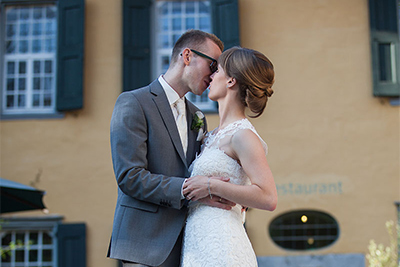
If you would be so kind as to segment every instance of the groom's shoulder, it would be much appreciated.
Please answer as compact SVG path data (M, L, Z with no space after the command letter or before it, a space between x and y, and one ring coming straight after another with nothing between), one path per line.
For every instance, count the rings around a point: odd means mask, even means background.
M157 92L161 86L157 80L156 80L154 81L148 85L130 90L122 92L119 97L134 97L138 99L142 99L151 97L153 95L155 90Z

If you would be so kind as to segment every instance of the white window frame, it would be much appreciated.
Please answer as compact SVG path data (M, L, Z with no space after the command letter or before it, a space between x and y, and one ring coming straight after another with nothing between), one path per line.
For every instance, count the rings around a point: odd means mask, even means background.
M0 69L0 83L2 86L0 107L1 107L1 116L14 115L57 114L56 107L56 84L57 62L57 20L58 12L56 4L39 4L35 5L27 5L22 8L29 8L30 12L36 7L44 7L51 6L57 9L55 11L56 14L52 37L55 46L55 50L50 52L43 52L45 48L44 41L50 36L46 34L46 24L47 18L40 18L37 22L43 23L42 34L37 36L33 36L32 31L24 38L30 42L34 39L41 39L42 45L42 52L36 53L31 52L27 53L4 54L0 61L1 66ZM18 107L18 99L15 100L15 104L13 108L7 108L7 63L11 61L16 63L14 76L15 81L19 78L18 67L19 62L26 61L26 73L22 76L26 78L26 86L21 95L25 95L25 107ZM44 67L41 67L41 71L39 75L41 76L42 83L44 83L44 77L50 77L52 81L50 90L44 90L42 85L42 90L33 90L33 80L34 76L33 69L33 63L36 59L42 62L50 60L52 63L52 73L47 75L44 71ZM0 48L4 52L7 39L6 34L6 15L7 9L19 6L17 1L14 5L7 5L2 11L2 15L1 28L0 32L1 36L0 40L1 42ZM33 106L33 95L40 95L40 101L39 106ZM51 104L48 106L44 106L44 94L51 96ZM17 27L16 40L18 42L21 36L18 34L20 22L19 18L16 23ZM15 84L15 90L8 95L13 95L18 98L18 89ZM26 23L32 23L36 21L32 16Z
M152 49L154 52L152 55L152 80L156 79L161 74L165 73L169 64L165 64L165 68L163 68L163 62L167 57L169 63L175 41L173 36L179 36L189 29L186 25L186 13L173 14L171 5L180 3L182 10L185 10L186 4L188 2L205 2L209 7L210 12L207 14L200 14L199 11L198 5L195 5L195 12L190 16L195 18L195 29L200 29L210 33L212 29L211 8L211 1L156 1L152 10L152 28L155 29L152 33L151 37ZM186 96L191 102L204 112L217 112L217 107L216 103L208 98L208 88L200 97L189 92ZM169 23L174 18L181 18L181 30L173 30L170 24L166 31L162 31L160 21L167 18ZM164 34L167 33L169 37L169 47L165 48L160 45L161 40L160 35ZM169 11L165 17L159 13L160 6L166 3L169 3L168 9ZM204 18L209 19L210 28L201 28L199 24L200 18Z
M56 232L57 234L57 225L62 221L63 217L56 215L53 216L37 217L26 217L0 218L1 222L0 239L0 244L4 248L8 244L2 244L2 240L6 235L11 234L13 243L16 241L16 234L23 234L24 236L24 247L11 251L11 262L3 262L4 260L0 259L0 267L12 267L23 266L27 267L34 266L40 266L47 267L45 266L58 267L58 249L57 244L58 242ZM44 263L41 254L43 250L52 250L52 261L46 261ZM38 261L34 262L29 262L29 250L38 250ZM29 233L38 233L38 244L29 244ZM16 250L23 251L25 262L15 262ZM43 244L43 235L44 233L48 234L52 239L52 244Z

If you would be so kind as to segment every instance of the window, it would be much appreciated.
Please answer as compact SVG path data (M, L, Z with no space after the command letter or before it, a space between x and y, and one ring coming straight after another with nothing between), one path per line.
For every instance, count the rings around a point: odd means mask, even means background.
M83 102L83 34L84 0L50 0L34 1L14 0L0 0L0 50L5 53L0 53L0 84L1 92L0 111L2 119L38 117L42 115L57 115L58 111L63 111L83 108Z
M54 5L39 5L35 6L9 6L5 8L5 44L4 69L5 69L3 85L3 94L2 113L7 114L30 113L55 113L55 107L56 39L57 20L56 16L58 8Z
M373 80L373 92L374 96L394 97L400 97L400 69L399 26L399 20L398 15L400 7L399 6L398 0L369 0L371 39L372 60Z
M85 224L62 224L62 216L46 216L42 217L22 218L24 217L9 217L0 219L0 244L3 251L9 251L6 253L1 253L5 256L0 257L0 267L16 267L20 266L29 267L82 267L86 266L86 228ZM16 249L9 249L10 243L17 244Z
M238 7L237 0L190 1L162 1L140 0L123 0L123 7L123 90L126 91L146 86L160 74L164 72L168 67L173 45L183 32L191 28L195 28L214 33L223 41L226 49L239 44ZM216 105L207 99L207 91L201 96L187 95L191 100L204 111L216 111ZM154 35L150 36L153 31Z
M155 7L155 15L156 32L154 38L156 46L154 50L155 58L153 61L155 66L152 79L156 79L161 74L166 72L168 68L173 47L178 38L188 29L199 29L207 32L211 32L211 10L210 1L157 1ZM216 103L212 101L207 97L208 93L208 89L200 96L190 93L185 96L192 101L198 107L204 111L212 111L216 109Z
M311 210L306 210L302 211L293 211L279 216L272 221L269 227L269 233L273 241L279 246L286 249L297 250L310 250L325 247L332 244L338 239L339 233L339 228L335 219L331 216L322 212Z
M12 250L0 259L2 267L14 266L18 265L23 266L56 266L55 256L54 258L55 250L55 238L52 230L20 230L16 231L7 231L1 234L1 245L4 250L10 243L19 244L15 250Z

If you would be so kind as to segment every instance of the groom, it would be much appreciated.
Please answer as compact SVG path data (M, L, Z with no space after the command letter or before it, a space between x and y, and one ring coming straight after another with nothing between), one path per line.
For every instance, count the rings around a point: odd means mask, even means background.
M216 70L217 64L216 60L222 52L223 44L215 35L192 29L180 36L173 49L170 66L166 73L147 86L121 94L117 100L111 120L110 133L112 159L118 187L118 197L115 212L112 236L108 253L109 257L122 260L125 267L136 266L132 263L138 263L148 266L176 267L180 265L180 259L182 236L187 210L187 202L182 193L184 178L189 176L188 167L200 149L200 143L197 139L199 129L191 130L191 124L198 109L183 96L189 91L200 96L209 85L211 74ZM207 198L200 200L206 204L227 209L235 204L225 200L218 202L218 198Z

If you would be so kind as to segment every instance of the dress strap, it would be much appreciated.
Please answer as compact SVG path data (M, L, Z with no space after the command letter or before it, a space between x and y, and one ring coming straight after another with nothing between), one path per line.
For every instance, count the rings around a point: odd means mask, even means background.
M266 155L268 153L268 149L267 145L257 132L253 125L252 126L251 122L246 118L239 120L231 123L224 128L219 130L215 129L207 134L205 142L205 146L208 147L215 146L219 146L219 144L220 140L221 140L227 136L231 136L235 134L237 131L245 129L249 129L255 133L259 138L263 146Z

